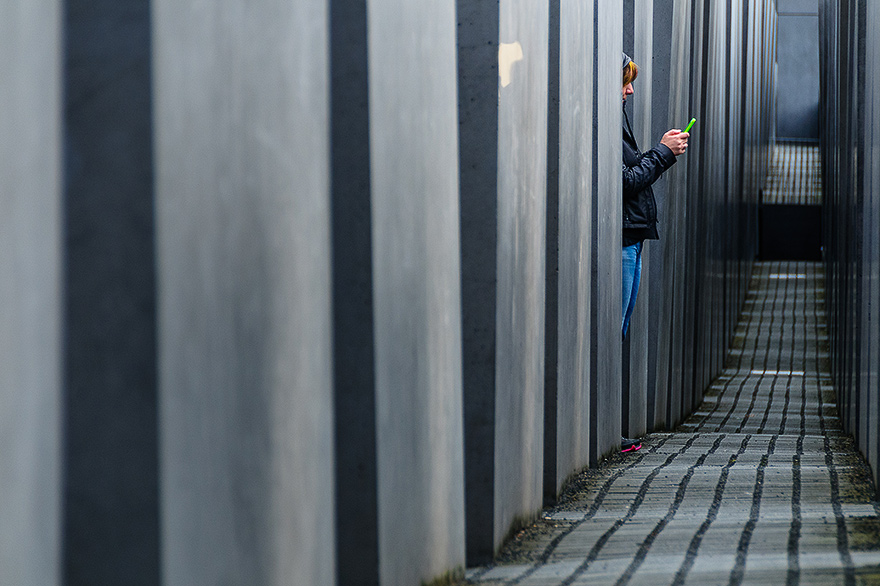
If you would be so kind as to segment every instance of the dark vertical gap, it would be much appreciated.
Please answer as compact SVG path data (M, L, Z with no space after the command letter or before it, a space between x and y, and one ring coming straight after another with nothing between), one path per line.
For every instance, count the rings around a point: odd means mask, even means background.
M69 585L104 584L158 585L160 581L160 540L159 536L155 239L150 6L148 0L69 0L64 3L63 121L64 159L63 225L64 233L64 424L62 581Z
M334 380L337 574L340 584L372 584L379 580L378 532L378 492L375 367L371 217L367 34L367 9L365 0L330 0L331 140L331 182Z
M549 59L547 157L546 265L545 322L544 416L544 503L548 506L555 503L557 489L558 461L557 437L558 429L557 413L558 379L558 337L559 327L558 310L559 288L559 144L560 98L560 0L549 0Z
M456 0L457 26L460 197L464 433L465 449L465 504L467 564L474 565L488 561L494 556L495 392L497 237L498 69L498 51L500 16L498 3Z

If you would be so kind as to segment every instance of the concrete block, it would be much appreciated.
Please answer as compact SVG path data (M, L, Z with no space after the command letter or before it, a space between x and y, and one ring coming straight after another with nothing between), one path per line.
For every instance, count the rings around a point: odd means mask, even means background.
M592 330L591 351L592 371L591 438L591 460L594 464L619 444L621 433L621 280L622 177L621 172L621 66L623 15L623 4L596 2L594 6L596 28L596 107L594 111L594 141L595 163L594 184L592 278Z
M499 544L516 521L537 515L542 505L543 430L545 221L548 48L548 12L544 3L535 1L525 3L501 1L499 16L498 212L496 339L496 413L494 539Z
M551 325L558 333L556 363L548 362L545 367L558 373L558 384L553 390L553 404L544 405L554 416L545 418L545 425L553 425L556 440L545 445L545 468L554 470L549 478L545 476L545 493L556 495L571 474L589 464L590 431L591 277L590 262L592 245L593 153L594 63L593 3L572 3L562 2L558 28L551 28L551 33L559 37L559 88L558 123L559 130L558 229L555 240L548 237L548 246L558 248L557 297L557 318Z
M3 447L0 462L0 583L37 586L61 584L61 542L62 314L61 203L62 175L61 148L62 36L60 3L50 0L37 0L27 3L4 2L0 7L0 131L5 138L0 149L0 200L4 209L0 223L0 344L3 365L0 369L0 435Z
M301 1L182 3L159 0L153 4L154 41L160 396L162 583L170 585L242 584L327 585L335 583L334 553L330 282L328 28L326 3Z
M778 19L777 62L779 66L779 83L777 93L776 132L778 138L818 139L819 111L819 85L818 14L810 15L799 13L791 15L781 14Z
M490 556L514 524L538 514L542 501L544 389L545 236L547 144L548 8L537 1L525 3L459 3L459 93L461 143L462 285L467 476L469 562ZM476 137L478 147L468 141Z
M432 0L420 3L387 0L368 3L369 89L373 289L374 313L379 584L412 585L462 570L465 562L464 473L462 398L462 364L458 184L455 6L452 0Z

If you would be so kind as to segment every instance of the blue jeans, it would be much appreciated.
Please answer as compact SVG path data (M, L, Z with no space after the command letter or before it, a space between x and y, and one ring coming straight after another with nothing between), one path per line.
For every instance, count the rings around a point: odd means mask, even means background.
M629 246L623 247L622 252L622 306L623 310L622 329L622 339L625 338L631 316L635 306L639 286L641 269L641 255L643 247L643 241Z

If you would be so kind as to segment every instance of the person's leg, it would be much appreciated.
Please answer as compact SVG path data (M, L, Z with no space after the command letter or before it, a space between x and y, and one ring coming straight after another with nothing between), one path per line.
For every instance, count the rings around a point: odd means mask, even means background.
M623 262L622 265L622 299L623 303L622 310L622 339L625 338L631 316L634 309L640 281L641 263L641 255L643 244L644 243L640 242L623 248L622 255Z
M623 303L622 338L624 340L635 305L640 281L642 242L623 248L623 289L622 293ZM630 452L639 450L641 446L640 440L621 437L621 452Z
M630 301L634 276L637 252L636 245L622 247L622 314L621 329L623 332L626 323L627 311Z

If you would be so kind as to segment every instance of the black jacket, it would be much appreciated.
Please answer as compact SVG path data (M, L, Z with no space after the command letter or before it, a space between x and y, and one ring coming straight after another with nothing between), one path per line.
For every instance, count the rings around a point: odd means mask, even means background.
M657 227L657 207L651 186L662 174L676 162L676 157L669 148L661 143L644 153L640 152L632 132L626 112L624 102L623 119L623 242L625 246L647 239L659 239Z

